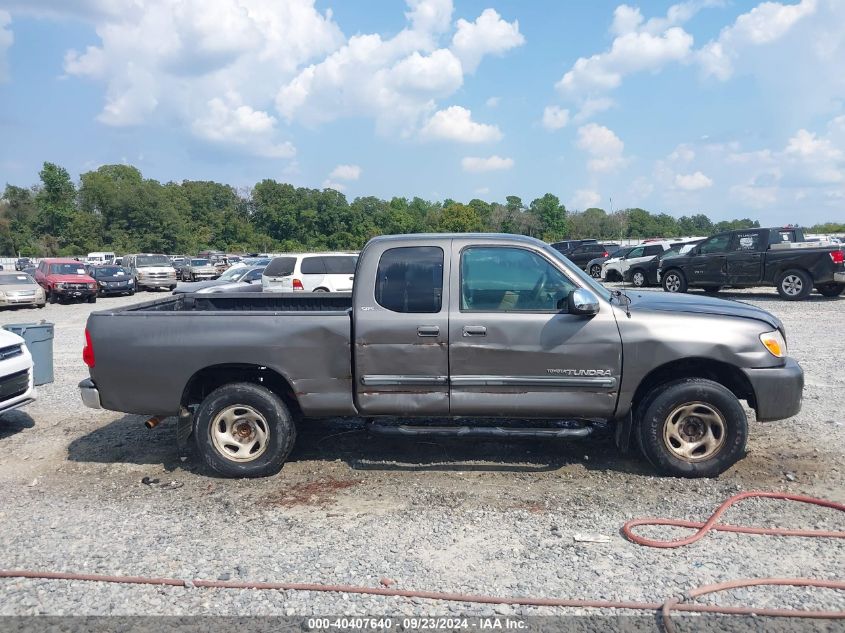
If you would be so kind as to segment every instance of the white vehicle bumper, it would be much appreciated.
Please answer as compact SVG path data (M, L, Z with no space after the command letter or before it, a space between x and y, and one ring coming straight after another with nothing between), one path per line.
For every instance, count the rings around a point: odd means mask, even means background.
M22 344L20 354L9 356L0 360L0 412L18 408L32 402L36 399L36 390L33 383L33 365L31 356L26 346Z

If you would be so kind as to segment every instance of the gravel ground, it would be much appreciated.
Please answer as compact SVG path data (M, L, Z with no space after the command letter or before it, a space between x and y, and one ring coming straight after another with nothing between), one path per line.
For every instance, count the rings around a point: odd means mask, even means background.
M790 421L751 424L748 457L718 479L692 481L656 477L649 467L635 458L619 456L608 437L581 441L520 440L501 443L436 439L410 440L368 436L356 421L332 420L311 424L302 431L292 458L278 476L262 480L227 480L214 477L191 458L179 459L173 419L148 432L141 417L83 409L75 385L88 374L80 358L85 320L90 310L144 300L152 295L103 299L94 306L84 304L0 312L0 324L45 319L55 323L55 383L39 388L38 402L0 417L0 535L0 567L112 574L375 585L385 576L402 588L496 594L659 601L699 585L746 577L793 576L843 578L845 542L828 539L776 538L715 532L693 546L672 550L649 549L628 543L618 532L627 519L646 515L702 520L727 496L743 490L783 490L845 501L845 434L842 324L845 320L845 298L782 303L771 288L722 293L772 311L786 323L791 353L804 367L807 381L803 411ZM0 580L0 615L267 614L559 614L566 610L491 606L345 594L144 587L57 581ZM842 530L843 519L836 512L797 504L750 500L727 512L726 523ZM719 596L720 603L843 609L845 597L837 592L762 588ZM642 529L645 535L680 536L680 530ZM575 535L595 536L608 542L578 542Z

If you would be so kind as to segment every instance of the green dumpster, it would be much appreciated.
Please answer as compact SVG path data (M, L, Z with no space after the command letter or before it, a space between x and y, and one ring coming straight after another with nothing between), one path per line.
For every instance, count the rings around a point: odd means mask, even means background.
M53 350L54 324L43 321L39 323L9 324L3 326L4 329L20 336L24 339L33 359L33 378L35 386L54 382L53 361Z

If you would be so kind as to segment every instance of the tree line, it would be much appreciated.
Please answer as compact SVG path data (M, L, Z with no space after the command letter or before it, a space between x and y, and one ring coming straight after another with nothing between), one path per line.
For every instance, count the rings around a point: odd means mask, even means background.
M0 252L4 256L72 256L100 250L189 254L212 248L229 252L277 252L307 250L356 250L375 235L402 233L483 231L524 234L550 241L566 238L612 239L706 235L728 229L760 226L757 221L747 218L713 223L704 213L677 218L665 213L654 214L638 207L609 213L599 207L571 212L550 192L525 204L519 196L507 196L504 202L487 202L477 198L464 203L449 199L438 201L401 197L384 200L373 196L359 197L349 202L342 192L331 189L311 189L266 179L246 191L212 181L161 182L143 177L140 170L130 165L105 165L81 175L77 185L65 168L46 161L39 174L40 182L30 188L7 184L0 202ZM845 230L845 226L827 225L827 232Z

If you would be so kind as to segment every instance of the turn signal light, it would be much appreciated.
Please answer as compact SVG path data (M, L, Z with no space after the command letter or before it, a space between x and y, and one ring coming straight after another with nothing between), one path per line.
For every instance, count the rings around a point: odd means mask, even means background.
M841 250L829 252L834 264L840 264L845 263L845 253Z
M760 340L772 355L779 358L785 357L787 354L787 349L786 342L780 331L776 331L760 334Z

